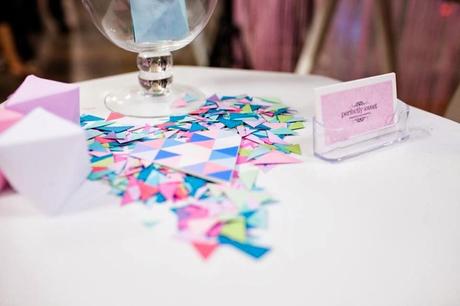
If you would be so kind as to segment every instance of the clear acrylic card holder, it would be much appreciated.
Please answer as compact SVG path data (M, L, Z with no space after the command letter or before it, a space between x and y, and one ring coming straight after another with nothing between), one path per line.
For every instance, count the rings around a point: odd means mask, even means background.
M338 141L337 140L331 141L331 135L353 135L352 131L343 129L326 129L321 123L317 121L315 117L313 119L313 141L314 155L324 160L332 162L336 162L344 160L391 145L405 141L409 138L407 123L409 115L409 106L398 100L395 112L389 125L379 129L345 138Z

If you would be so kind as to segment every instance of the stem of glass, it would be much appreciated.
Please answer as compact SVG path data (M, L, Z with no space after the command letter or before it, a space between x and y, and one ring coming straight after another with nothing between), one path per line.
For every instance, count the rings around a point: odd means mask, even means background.
M137 56L137 64L139 71L138 79L140 84L144 89L146 94L156 96L163 96L168 94L173 80L172 70L173 62L172 54L169 52L165 53L143 52Z

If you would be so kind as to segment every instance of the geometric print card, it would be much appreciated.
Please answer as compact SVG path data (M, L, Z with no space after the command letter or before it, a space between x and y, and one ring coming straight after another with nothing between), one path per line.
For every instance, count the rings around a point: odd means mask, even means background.
M153 163L165 166L214 182L230 182L233 176L241 142L241 137L237 134L231 131L219 130L211 130L192 133L188 139L157 139L150 141L138 143L131 154L132 157L139 158L146 165Z

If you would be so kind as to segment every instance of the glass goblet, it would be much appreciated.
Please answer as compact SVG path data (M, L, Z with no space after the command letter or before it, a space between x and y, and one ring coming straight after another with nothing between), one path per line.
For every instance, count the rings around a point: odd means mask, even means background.
M141 117L162 117L190 111L204 98L204 94L198 89L185 85L173 83L173 60L171 52L182 48L194 40L201 32L208 22L217 4L217 0L82 0L94 23L103 35L117 46L129 51L138 53L137 61L139 85L133 85L113 90L105 99L105 104L108 109L128 116Z

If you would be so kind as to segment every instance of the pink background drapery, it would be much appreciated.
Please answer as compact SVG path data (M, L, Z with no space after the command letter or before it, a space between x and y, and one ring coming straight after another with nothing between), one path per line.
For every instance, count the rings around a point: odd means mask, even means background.
M312 2L309 0L266 0L260 1L254 0L234 0L234 21L241 32L241 40L244 44L247 52L246 59L253 69L283 71L291 71L294 69L298 54L300 53L309 24L311 20L312 8Z
M399 97L413 105L440 114L444 113L448 103L460 80L460 4L438 0L390 0L392 5L393 25L397 46L398 68L397 72ZM313 6L322 5L322 0L234 0L234 21L241 31L247 59L251 68L263 70L293 71L310 25ZM342 80L348 80L383 73L381 64L384 56L380 34L375 27L375 0L340 0L331 30L328 36L314 73L325 75Z

